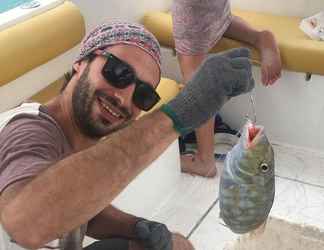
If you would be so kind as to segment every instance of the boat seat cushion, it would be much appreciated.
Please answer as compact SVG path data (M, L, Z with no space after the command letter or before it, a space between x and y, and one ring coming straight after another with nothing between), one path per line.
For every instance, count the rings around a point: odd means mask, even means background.
M79 9L70 1L69 0L54 8L15 25L0 31L0 48L1 52L0 63L1 72L0 77L0 86L8 83L12 81L31 70L45 63L76 46L81 40L85 33L85 26L84 19Z

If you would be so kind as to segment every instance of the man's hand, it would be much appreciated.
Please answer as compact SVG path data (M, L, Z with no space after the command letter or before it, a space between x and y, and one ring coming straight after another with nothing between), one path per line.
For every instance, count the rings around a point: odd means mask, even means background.
M180 134L184 135L199 127L219 111L224 104L232 97L251 91L254 86L254 82L251 70L251 64L249 58L250 53L248 49L243 48L230 50L224 53L214 54L209 55L203 62L194 74L192 78L179 94L171 101L161 107L161 111L167 115L172 119L175 128Z
M173 249L172 244L172 235L171 233L165 225L160 223L143 219L140 219L135 225L135 234L137 238L141 243L144 247L145 250L171 250Z
M182 235L178 233L173 233L172 236L172 243L173 247L172 250L195 250L195 249L191 242ZM143 250L143 247L136 241L130 241L129 246L129 250Z

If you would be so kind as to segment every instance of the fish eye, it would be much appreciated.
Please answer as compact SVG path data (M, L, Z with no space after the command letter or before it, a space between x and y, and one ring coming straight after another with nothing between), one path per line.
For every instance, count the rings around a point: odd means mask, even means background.
M267 173L269 170L270 169L267 163L262 163L260 166L260 168L263 173Z

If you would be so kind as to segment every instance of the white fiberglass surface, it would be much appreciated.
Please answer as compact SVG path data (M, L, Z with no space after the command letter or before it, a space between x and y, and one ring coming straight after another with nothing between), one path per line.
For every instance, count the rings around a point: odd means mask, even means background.
M0 3L0 13L2 13L8 11L25 3L30 2L32 1L30 0L2 0Z
M64 0L7 0L1 0L0 5L0 31L5 29L18 23L26 20L32 17L40 14L46 11L56 7L64 2Z

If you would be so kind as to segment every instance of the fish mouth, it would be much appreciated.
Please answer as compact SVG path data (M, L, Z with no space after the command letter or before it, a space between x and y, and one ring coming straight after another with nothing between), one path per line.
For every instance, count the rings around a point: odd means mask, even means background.
M251 143L260 131L260 128L255 126L256 125L251 124L248 128L248 138L250 143Z
M248 125L247 131L248 137L247 135L248 139L248 145L255 144L258 137L260 137L262 132L263 132L263 127L261 126L257 126L251 123L251 124Z

